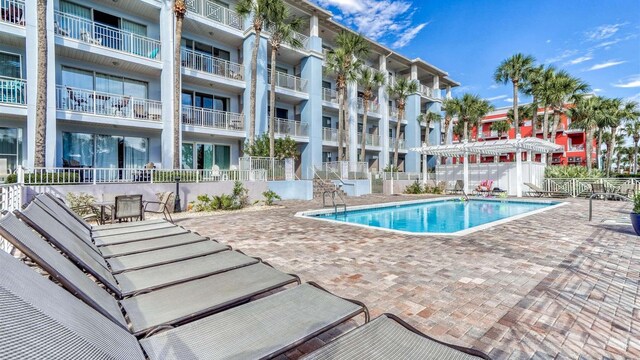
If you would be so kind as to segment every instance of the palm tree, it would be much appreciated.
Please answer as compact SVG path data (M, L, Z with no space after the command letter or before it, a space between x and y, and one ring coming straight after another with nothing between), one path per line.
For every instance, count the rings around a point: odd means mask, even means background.
M251 21L255 34L251 60L251 73L249 115L250 119L249 132L249 146L253 145L255 141L256 107L257 75L257 61L262 29L270 25L270 21L272 12L277 0L240 0L236 5L236 12L243 18L252 15Z
M368 44L362 36L348 31L343 30L337 35L335 40L337 48L329 52L325 61L325 67L327 72L336 76L336 89L338 93L339 112L338 129L338 160L349 160L349 136L347 124L349 120L347 104L345 100L346 94L347 84L356 81L358 72L363 63L358 59L366 56L369 51ZM343 151L345 147L346 142L346 155Z
M602 125L608 127L610 130L611 136L608 137L607 142L607 154L605 167L608 177L610 174L612 157L615 150L615 141L619 127L623 121L640 118L640 108L638 107L638 103L632 101L624 102L620 99L614 98L612 99L608 99L603 103L604 109Z
M636 118L630 120L625 123L624 131L627 136L631 137L633 143L632 148L633 146L633 151L632 170L633 174L637 174L638 150L640 139L640 120Z
M469 140L469 130L475 126L485 115L495 108L487 101L481 98L480 96L467 93L462 96L459 111L459 121L462 122L464 140Z
M35 148L34 155L34 167L45 167L46 149L46 128L47 106L46 102L47 82L47 58L48 54L47 43L46 15L47 9L47 0L37 0L37 32L38 36L37 49L37 81L36 116L36 128L34 144Z
M495 131L497 132L499 137L502 138L505 133L508 133L511 128L511 124L510 121L496 121L491 124L490 129L490 130Z
M440 123L442 120L442 115L438 113L427 111L426 113L422 113L418 115L417 120L421 127L423 123L426 128L423 143L429 146L429 131L431 123Z
M363 89L363 94L362 98L364 110L363 111L363 133L361 141L361 146L360 161L364 161L366 150L365 148L366 144L366 136L369 104L374 95L374 91L385 83L385 75L381 72L377 71L373 71L367 67L361 67L359 72L357 81Z
M555 133L558 127L560 119L560 116L566 112L565 104L569 102L575 102L582 97L582 95L590 89L588 84L587 84L581 80L570 75L564 71L558 71L552 79L548 91L545 93L546 97L546 102L550 107L553 114L553 125L550 131L551 135L551 139L555 144Z
M398 111L398 117L397 121L394 148L394 160L393 165L397 167L398 165L398 157L400 134L401 124L402 118L403 120L405 111L407 98L418 91L419 87L416 81L405 78L398 78L395 83L388 88L388 92L391 98L395 99Z
M567 110L567 116L573 119L569 127L581 129L585 131L585 144L587 169L591 170L593 162L592 158L594 133L598 126L602 112L602 98L597 96L579 99L574 105L573 107Z
M519 106L518 109L519 122L518 126L523 126L526 119L531 119L531 117L532 107L528 105L523 105L525 106ZM509 121L510 124L514 124L515 120L515 117L513 109L509 109L506 116Z
M515 129L516 137L520 132L519 125L518 102L518 89L520 81L527 78L526 77L529 71L533 66L535 59L532 55L525 55L521 53L517 53L504 61L499 65L494 74L494 78L495 82L505 84L509 81L511 81L513 86L513 105Z
M183 20L187 10L187 8L184 0L174 0L173 7L175 18L175 31L173 69L174 74L173 103L173 168L178 170L181 166L180 150L181 148L180 140L181 122L180 114L181 102L181 75L182 71L181 66L181 41Z
M273 6L270 20L271 24L269 28L270 34L269 42L271 46L270 100L269 135L270 142L269 145L269 154L272 159L275 155L275 105L276 93L275 89L276 85L276 55L282 44L285 43L296 49L304 47L303 43L296 37L296 31L302 26L302 19L298 17L292 18L289 9L282 0L275 0Z
M459 114L460 109L461 105L461 101L457 98L452 98L448 99L445 99L442 104L441 109L445 112L443 131L445 135L445 144L449 144L450 140L448 136L449 129L453 118Z
M556 75L556 68L549 66L541 70L535 70L533 71L536 77L534 82L531 88L532 96L536 98L536 105L543 106L542 134L542 138L547 141L549 137L549 109L548 92L550 92L550 87L552 82ZM537 118L537 110L535 113Z
M538 125L538 109L540 105L539 101L538 92L539 88L541 87L545 70L544 65L541 65L530 68L525 77L520 90L524 94L532 97L532 102L527 107L527 112L530 114L532 123L532 137L536 137Z

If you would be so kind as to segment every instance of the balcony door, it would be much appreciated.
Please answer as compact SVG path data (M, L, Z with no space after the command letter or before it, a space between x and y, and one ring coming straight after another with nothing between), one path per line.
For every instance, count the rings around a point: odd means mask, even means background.
M22 78L21 60L21 56L19 54L15 54L4 52L0 52L0 77L18 78Z

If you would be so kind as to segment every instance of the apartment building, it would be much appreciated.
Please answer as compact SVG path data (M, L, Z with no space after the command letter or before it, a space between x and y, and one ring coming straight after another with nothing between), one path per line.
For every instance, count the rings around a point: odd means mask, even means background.
M257 39L248 19L241 19L234 10L234 1L188 0L181 43L181 84L174 84L174 18L171 1L141 0L55 0L47 3L47 76L46 167L138 168L151 161L161 168L171 168L174 157L179 157L183 168L209 169L216 163L222 170L238 165L249 130L250 81L255 75L257 83L256 135L268 132L269 57L268 31ZM305 46L299 50L283 44L278 52L276 84L276 135L293 137L302 156L296 165L300 178L312 178L313 168L337 159L337 125L338 109L334 78L323 70L324 55L334 46L335 35L346 28L331 19L331 13L307 1L289 1L293 14L306 20L297 37ZM392 158L397 120L401 122L400 167L407 171L420 171L420 156L406 150L419 145L427 131L432 143L439 143L442 131L437 123L426 129L415 120L420 112L440 111L441 101L458 83L449 78L446 72L420 59L409 59L371 40L366 65L386 73L390 82L401 76L420 82L420 91L408 99L405 119L398 119L396 107L383 86L369 108L367 129L362 128L363 105L357 85L349 85L348 95L351 160L358 159L361 138L366 136L366 158L357 160L367 163L372 170L384 169ZM20 165L33 168L37 85L37 33L36 0L0 0L0 159L6 159L10 169ZM182 124L179 134L173 134L174 86L181 86L180 113ZM251 53L255 40L260 42L256 75L250 72ZM174 155L173 138L180 136L181 152Z

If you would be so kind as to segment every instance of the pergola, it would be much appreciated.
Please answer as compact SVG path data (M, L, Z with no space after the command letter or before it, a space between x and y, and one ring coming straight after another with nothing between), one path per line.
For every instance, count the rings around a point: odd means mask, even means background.
M522 158L521 154L523 151L544 154L564 151L563 147L548 141L532 137L522 138L518 135L517 139L505 139L488 141L468 142L466 140L460 143L443 145L424 146L417 148L413 148L409 151L419 152L423 155L432 155L440 157L463 157L463 167L465 191L468 191L469 179L468 155L477 155L498 156L512 153L516 153L516 175L517 179L516 192L518 197L522 197ZM427 168L423 166L423 176L426 180L426 175Z

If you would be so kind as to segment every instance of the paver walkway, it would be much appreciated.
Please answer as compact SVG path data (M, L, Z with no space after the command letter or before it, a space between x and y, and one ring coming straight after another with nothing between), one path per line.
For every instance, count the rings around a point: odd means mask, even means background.
M630 204L598 201L591 224L587 220L588 201L570 199L568 205L460 237L440 236L418 237L294 217L297 211L321 207L318 202L283 201L285 207L267 211L224 214L180 220L180 224L241 249L248 254L262 258L281 270L299 274L303 281L315 281L336 294L366 302L374 317L383 312L395 313L429 335L441 340L478 349L497 359L560 358L640 358L640 299L638 292L640 273L640 242L630 226L603 224L604 219L625 218ZM415 199L410 197L369 196L349 199L349 205ZM293 357L314 347L313 343L288 354ZM316 339L316 347L323 341Z

